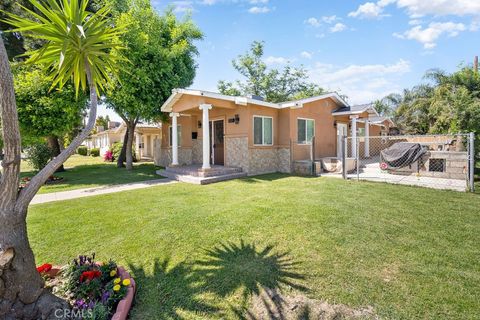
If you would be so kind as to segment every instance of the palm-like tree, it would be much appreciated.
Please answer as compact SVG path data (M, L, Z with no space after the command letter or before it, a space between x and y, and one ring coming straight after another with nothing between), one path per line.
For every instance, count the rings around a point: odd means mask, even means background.
M62 87L67 81L72 80L76 90L89 90L90 98L90 109L86 126L65 150L36 175L25 189L18 191L21 141L13 85L13 80L4 44L0 36L0 114L5 154L0 177L0 271L0 318L12 316L16 318L47 318L57 306L62 308L66 305L43 290L43 281L36 270L34 256L29 244L26 229L26 218L28 205L39 189L58 167L70 157L93 129L96 117L98 93L110 82L115 72L115 65L120 56L116 54L121 48L116 38L125 28L121 26L113 26L108 18L109 8L103 8L94 13L87 11L88 0L47 0L40 2L36 0L30 0L36 12L23 8L32 19L28 19L8 13L5 21L15 28L12 32L20 32L25 36L29 36L46 41L41 49L25 53L28 57L27 62L41 65L52 73L52 86Z

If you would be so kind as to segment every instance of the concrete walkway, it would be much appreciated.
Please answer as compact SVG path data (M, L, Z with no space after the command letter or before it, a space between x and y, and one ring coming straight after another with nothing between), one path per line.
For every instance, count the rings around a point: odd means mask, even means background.
M30 203L35 204L46 203L56 201L73 199L91 196L114 193L122 191L139 189L156 186L177 183L177 181L165 178L131 183L126 184L112 185L82 189L51 193L43 194L37 194Z

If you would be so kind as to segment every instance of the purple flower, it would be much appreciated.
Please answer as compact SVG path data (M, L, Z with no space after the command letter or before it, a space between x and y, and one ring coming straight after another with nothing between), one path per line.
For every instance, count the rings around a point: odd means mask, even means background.
M111 295L112 294L108 291L104 291L102 294L101 299L102 304L106 304Z
M86 306L85 300L84 299L80 299L75 301L74 306L78 308L79 309L84 309Z
M88 303L87 309L93 309L95 306L95 302L92 301Z

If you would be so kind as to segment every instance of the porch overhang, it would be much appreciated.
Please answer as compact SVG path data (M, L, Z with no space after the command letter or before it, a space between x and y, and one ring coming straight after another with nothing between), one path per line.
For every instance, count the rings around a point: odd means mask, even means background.
M230 96L206 91L186 89L173 89L172 94L162 106L160 111L167 112L172 112L174 105L184 96L189 96L193 97L202 98L206 100L200 101L198 105L194 105L190 108L195 109L200 104L205 103L209 103L215 106L229 108L225 103L226 102L234 106L245 106L248 104L263 106L278 109L282 108L279 104L267 102L247 97L235 96ZM216 100L219 103L215 103Z

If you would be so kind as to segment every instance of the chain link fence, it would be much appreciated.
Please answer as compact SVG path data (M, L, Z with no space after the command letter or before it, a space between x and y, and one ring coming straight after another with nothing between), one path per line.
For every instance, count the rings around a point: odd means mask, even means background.
M474 190L474 134L449 134L448 135L388 136L357 137L356 139L349 137L344 137L344 153L342 159L344 164L349 163L354 165L344 166L343 174L345 178L385 182L399 184L413 185L441 189L458 190L456 191Z

